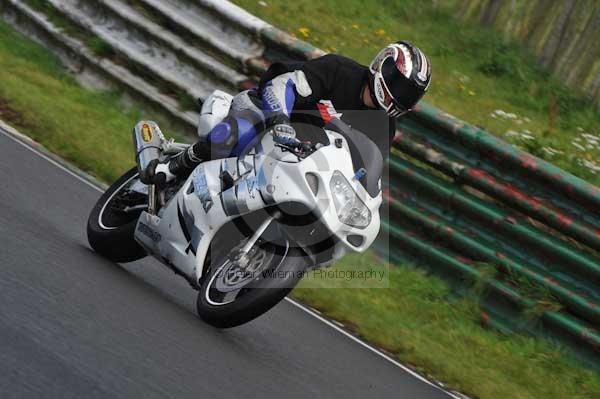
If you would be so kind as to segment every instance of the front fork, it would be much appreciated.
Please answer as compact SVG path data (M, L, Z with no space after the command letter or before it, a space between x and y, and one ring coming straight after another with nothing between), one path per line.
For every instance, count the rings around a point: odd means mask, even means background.
M158 198L156 185L153 185L153 184L148 186L148 213L152 215L156 215L158 210Z
M237 253L235 259L242 268L244 268L248 265L249 261L248 254L252 248L256 243L260 237L267 229L274 220L280 217L279 211L272 215L271 215L264 220L254 233Z

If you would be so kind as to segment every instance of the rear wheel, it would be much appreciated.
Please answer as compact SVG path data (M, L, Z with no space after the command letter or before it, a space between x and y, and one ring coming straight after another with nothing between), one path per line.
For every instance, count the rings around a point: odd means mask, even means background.
M208 323L219 328L229 328L243 324L261 315L266 312L278 303L291 291L301 279L305 264L301 251L288 245L283 246L258 242L249 252L246 259L242 261L238 260L237 253L246 241L244 240L225 255L218 257L211 262L213 266L200 287L197 302L197 308L199 316Z
M98 253L115 262L130 262L146 257L146 251L134 240L134 234L138 218L142 211L146 209L148 201L147 195L142 192L145 186L140 182L137 168L132 168L109 187L96 203L89 216L87 228L88 241L91 247Z

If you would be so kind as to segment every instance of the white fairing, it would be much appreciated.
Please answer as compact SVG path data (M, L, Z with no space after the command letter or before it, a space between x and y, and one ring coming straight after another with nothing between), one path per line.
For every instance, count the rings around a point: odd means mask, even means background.
M287 202L300 203L313 210L331 233L339 239L332 261L340 258L348 251L362 252L368 248L376 238L380 227L379 208L382 202L381 192L373 199L355 178L348 146L342 136L334 132L326 131L331 142L342 138L343 144L340 149L334 145L323 146L311 155L299 162L296 156L277 147L271 134L265 134L261 142L261 149L256 153L240 158L231 158L209 161L198 166L180 190L155 217L143 211L136 229L136 240L160 260L168 262L193 281L198 281L201 277L207 250L214 236L221 227L233 218L275 204ZM364 228L354 228L339 221L330 190L330 181L335 170L342 173L371 212L371 223ZM221 192L220 173L225 170L229 171L236 181L233 187ZM316 175L320 184L315 196L306 179L307 172ZM362 236L363 241L358 248L354 246L347 240L349 235Z
M208 134L214 126L223 120L228 115L233 98L233 96L220 90L215 90L203 103L199 119L198 128L198 136L202 139L206 139Z

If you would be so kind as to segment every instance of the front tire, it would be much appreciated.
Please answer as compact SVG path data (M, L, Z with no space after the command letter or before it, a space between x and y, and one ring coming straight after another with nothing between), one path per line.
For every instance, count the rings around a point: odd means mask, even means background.
M139 178L137 168L132 168L109 187L97 202L92 210L88 219L87 230L88 241L91 247L98 253L112 261L120 263L131 262L143 258L147 255L143 248L135 241L134 234L138 217L142 211L129 213L119 212L116 206L117 200L122 200L121 196L125 195L126 191L135 180ZM133 192L128 196L138 198L127 198L135 203L147 203L147 196L144 200L142 193Z
M197 299L197 311L202 320L218 328L231 328L251 321L269 310L282 300L300 281L305 265L302 252L296 248L283 248L273 245L263 244L260 250L268 252L269 257L267 265L254 275L260 276L244 286L233 300L227 300L227 279L225 267L231 260L224 258L217 262L203 281ZM230 285L235 283L236 275L231 275L232 281ZM262 271L267 271L268 277L259 277L264 275Z

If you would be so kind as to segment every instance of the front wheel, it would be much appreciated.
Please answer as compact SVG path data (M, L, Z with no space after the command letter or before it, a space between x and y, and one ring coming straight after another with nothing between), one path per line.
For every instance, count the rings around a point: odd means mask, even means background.
M197 300L197 310L200 317L206 322L218 328L228 328L237 326L250 321L266 312L282 300L296 285L301 279L305 264L301 251L288 245L282 246L270 244L258 244L250 250L246 261L242 267L235 259L235 253L242 244L231 250L228 255L212 262L213 266L201 285Z
M138 218L148 203L147 195L135 189L135 186L143 187L139 180L138 168L132 168L109 187L96 203L89 216L87 228L88 242L95 251L105 257L115 262L131 262L146 257L146 251L134 240L134 234Z

